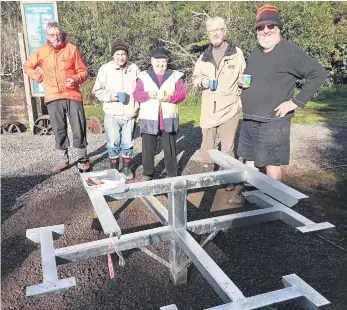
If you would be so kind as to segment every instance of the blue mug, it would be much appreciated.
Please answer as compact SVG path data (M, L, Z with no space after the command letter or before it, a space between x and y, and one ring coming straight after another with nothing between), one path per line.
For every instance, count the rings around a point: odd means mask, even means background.
M126 101L126 93L124 92L119 92L118 91L117 96L120 102L125 103Z
M215 78L213 78L209 80L209 87L211 91L215 91L217 88L218 84L218 80Z

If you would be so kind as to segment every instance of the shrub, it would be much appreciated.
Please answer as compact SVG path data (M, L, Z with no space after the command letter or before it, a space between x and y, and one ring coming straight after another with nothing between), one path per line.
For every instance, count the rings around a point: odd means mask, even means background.
M95 83L96 78L89 77L86 82L81 85L80 88L83 95L83 101L84 105L94 105L94 106L100 103L96 97L92 94L92 90Z

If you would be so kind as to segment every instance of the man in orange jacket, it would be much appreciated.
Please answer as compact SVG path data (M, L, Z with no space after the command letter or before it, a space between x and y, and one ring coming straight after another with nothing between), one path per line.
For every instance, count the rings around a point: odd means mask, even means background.
M70 144L67 129L67 121L66 114L68 115L73 135L73 147L77 149L78 160L77 165L80 172L86 172L90 170L90 163L87 154L86 121L82 100L82 94L78 86L88 78L88 71L76 46L66 41L66 34L57 22L51 22L47 24L46 32L47 36L47 44L40 47L28 58L24 65L24 71L30 78L40 83L45 90L45 96L44 101L47 107L53 131L55 135L55 146L57 150L59 158L58 162L51 171L58 174L69 166L68 148ZM39 67L40 71L34 70Z

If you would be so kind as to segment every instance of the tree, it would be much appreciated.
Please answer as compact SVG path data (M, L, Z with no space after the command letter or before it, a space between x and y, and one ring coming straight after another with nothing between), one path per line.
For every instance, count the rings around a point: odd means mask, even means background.
M1 5L1 76L13 76L17 77L21 72L21 63L19 51L19 46L17 38L18 36L18 32L22 32L22 25L21 20L20 7L19 2L3 2L2 0Z
M163 45L170 49L172 56L172 66L184 72L187 76L188 82L196 60L208 44L208 40L205 27L205 21L207 17L220 16L226 19L228 27L228 35L235 45L242 49L246 58L257 43L254 26L257 9L267 2L157 2L118 2L104 1L86 2L58 1L58 8L59 21L69 34L68 39L78 46L93 78L96 74L100 66L111 59L110 50L112 41L116 38L122 38L128 43L130 51L130 60L136 62L141 69L146 69L149 64L148 51L153 47ZM329 72L329 82L334 83L346 83L347 77L347 2L270 2L278 7L283 23L282 35L287 39L293 41L321 63ZM1 31L1 44L2 48L1 59L1 75L7 74L14 77L21 71L19 48L16 38L22 27L19 2L11 1L6 2L1 1Z

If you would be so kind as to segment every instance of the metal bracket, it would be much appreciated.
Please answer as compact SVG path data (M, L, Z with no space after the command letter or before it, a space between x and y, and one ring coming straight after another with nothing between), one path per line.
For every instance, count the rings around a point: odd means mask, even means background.
M260 190L256 190L252 191L243 193L243 195L247 200L260 206L266 208L270 207L274 207L278 209L281 213L281 220L303 233L317 232L318 231L334 228L335 226L330 223L326 222L320 223L315 223L291 209L285 206L279 202L268 196Z
M55 252L53 245L53 237L57 238L63 233L64 229L64 225L59 225L55 226L52 226L27 230L26 234L29 239L37 243L41 243L42 270L43 276L43 283L26 287L26 296L38 295L38 296L61 292L65 291L71 287L76 286L75 276L73 277L62 279L58 279Z

